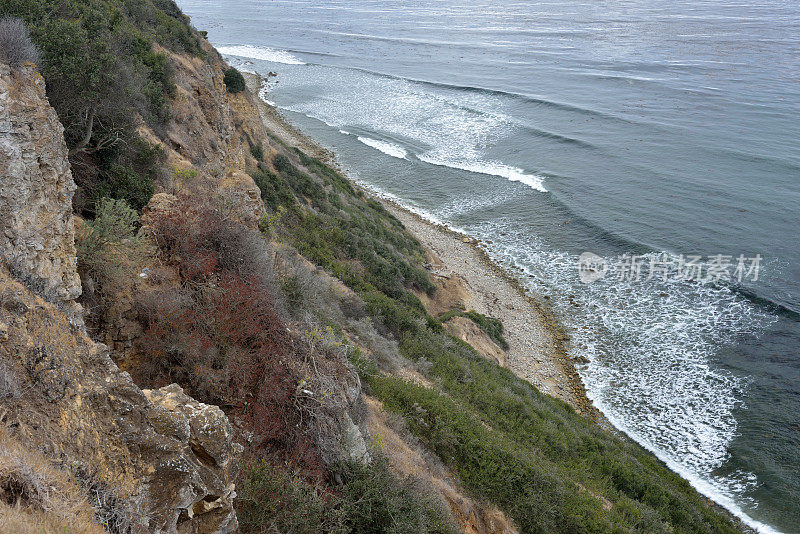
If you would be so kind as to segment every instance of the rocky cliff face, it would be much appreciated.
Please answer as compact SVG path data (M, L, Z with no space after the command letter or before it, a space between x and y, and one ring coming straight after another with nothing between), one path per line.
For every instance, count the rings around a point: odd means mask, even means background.
M72 307L71 302L81 294L81 284L76 269L76 259L72 213L72 197L76 188L71 175L62 127L54 110L47 104L43 78L30 67L11 72L8 66L0 64L0 174L3 180L0 192L0 219L3 229L0 235L0 251L9 268L48 301Z
M111 531L142 533L193 532L234 532L238 525L233 507L235 466L242 447L234 443L230 424L219 408L194 401L175 385L144 392L110 359L108 347L88 339L80 324L76 298L81 291L76 262L70 203L75 186L71 178L61 126L45 97L42 79L31 67L13 71L0 64L0 169L3 179L0 194L0 320L0 424L5 424L12 438L42 452L54 464L72 473L83 483L103 525ZM0 494L13 493L13 488L0 488Z
M168 54L174 67L177 93L171 104L172 117L165 131L159 135L143 128L142 132L149 141L162 147L165 153L168 167L174 171L189 169L196 171L198 175L187 178L179 172L172 172L157 185L157 190L165 193L189 192L215 195L222 198L246 224L256 225L265 213L259 190L246 170L257 165L250 153L250 146L267 137L256 106L248 93L228 93L223 80L227 66L218 53L207 41L203 41L204 58L174 54L166 50L160 50Z

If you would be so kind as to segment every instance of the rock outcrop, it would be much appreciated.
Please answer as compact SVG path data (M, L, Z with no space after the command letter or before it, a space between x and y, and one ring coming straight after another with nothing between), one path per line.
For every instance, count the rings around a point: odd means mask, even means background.
M490 336L483 331L480 327L469 318L460 316L455 316L443 324L446 331L455 337L469 344L480 354L486 358L495 361L499 366L508 367L507 355L505 351L492 340Z
M203 41L205 57L178 55L162 49L163 53L168 54L174 67L177 93L171 104L172 115L165 132L159 135L142 126L141 133L148 141L161 147L166 157L167 166L174 171L156 184L156 191L170 193L193 193L205 196L215 195L221 198L242 221L251 226L256 226L265 213L260 191L246 171L258 165L251 153L251 147L267 138L256 104L248 93L229 93L223 81L226 64L210 44Z
M75 473L96 496L95 506L116 525L129 525L134 533L198 532L234 532L237 524L232 505L236 459L241 449L232 441L232 428L220 409L193 401L176 384L144 393L111 360L107 346L96 343L70 324L66 316L52 304L36 296L11 277L5 269L0 269L0 371L6 385L4 398L0 400L0 417L18 441L40 450L56 464Z
M3 227L0 233L0 252L10 269L47 300L61 305L70 303L81 294L81 284L76 269L76 259L72 213L72 197L76 187L72 178L63 136L63 128L55 112L47 103L43 78L31 67L24 67L12 72L8 66L0 63L0 173L2 180L0 191L0 219Z
M0 424L6 424L11 439L43 452L48 459L82 482L103 525L113 531L140 533L225 533L237 530L237 519L233 509L234 481L241 447L233 440L233 429L220 409L192 400L176 385L144 392L111 360L107 346L92 341L82 329L74 300L82 292L77 270L70 202L74 189L61 127L45 96L43 81L31 66L13 72L0 64L0 169L3 181L0 196L0 328Z

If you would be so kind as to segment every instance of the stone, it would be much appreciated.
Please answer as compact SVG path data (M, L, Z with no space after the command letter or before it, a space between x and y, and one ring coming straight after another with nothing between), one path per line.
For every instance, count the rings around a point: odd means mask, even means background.
M32 66L13 70L0 63L0 219L0 369L13 380L13 388L7 385L2 411L14 439L42 452L53 462L83 480L107 517L113 517L120 530L133 534L234 533L239 528L233 505L238 462L242 447L235 442L233 429L221 409L195 401L176 385L143 392L110 358L108 346L89 339L83 327L81 308L74 300L82 293L78 274L71 200L75 187L70 170L61 124L45 96L43 80Z
M46 100L44 79L31 67L22 67L12 72L8 66L0 63L0 174L3 178L0 193L0 255L13 273L23 277L26 285L48 301L58 303L73 301L82 292L78 274L72 214L72 198L76 188L67 158L67 149L63 136L63 128L55 112Z

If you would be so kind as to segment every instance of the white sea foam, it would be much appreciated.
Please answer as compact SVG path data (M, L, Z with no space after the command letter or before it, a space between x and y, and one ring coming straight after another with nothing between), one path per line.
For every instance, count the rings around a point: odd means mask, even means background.
M321 121L338 129L345 125L354 125L367 132L383 132L395 138L407 140L422 153L420 159L429 163L477 173L496 176L523 183L537 191L546 192L543 178L490 155L487 151L514 133L517 126L513 119L502 112L505 102L501 96L481 92L465 93L439 88L408 80L378 76L349 70L311 66L283 79L281 90L303 92L307 87L325 86L325 96L306 98L288 105L286 109ZM394 144L363 136L360 141L393 157L408 158L407 150Z
M489 255L509 267L522 269L521 281L535 292L555 295L551 301L568 329L571 339L570 356L586 358L589 363L578 368L588 396L612 423L650 451L699 490L760 532L771 534L778 531L746 515L745 508L753 509L757 504L746 495L758 482L752 473L739 472L728 477L714 474L727 460L728 447L737 434L736 408L741 406L747 384L746 380L711 364L716 348L732 343L737 336L757 334L769 319L754 306L725 287L674 280L626 282L608 278L577 288L576 257L550 250L511 220L478 223L467 232L492 244L486 246ZM569 300L558 295L571 295Z
M523 169L503 164L498 162L468 161L454 161L442 160L422 154L418 156L419 159L428 163L435 165L448 167L481 174L492 175L505 178L511 181L518 181L540 192L548 192L544 186L542 177L530 174L526 174Z
M378 150L390 156L401 159L406 159L407 155L407 151L403 148L395 144L389 142L383 141L361 136L358 136L358 140L362 143Z
M222 54L242 57L292 65L304 65L307 64L287 51L264 47L259 47L251 45L233 45L231 46L221 46L216 49Z
M266 79L262 79L261 86L258 93L259 98L264 102L271 106L276 107L276 104L272 101L268 99L268 95L270 92L270 88Z
M339 129L338 131L343 134L346 135L350 135L350 132L342 129Z

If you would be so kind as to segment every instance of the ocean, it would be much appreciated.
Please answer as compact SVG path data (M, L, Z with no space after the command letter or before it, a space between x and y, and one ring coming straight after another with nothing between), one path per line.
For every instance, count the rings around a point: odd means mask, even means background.
M261 94L303 131L336 153L342 166L365 187L396 200L428 218L479 238L487 252L537 294L546 297L571 336L570 350L591 400L613 423L707 495L762 532L800 532L800 50L800 4L794 0L654 0L584 1L442 0L432 1L178 0L180 6L234 66L271 76Z

